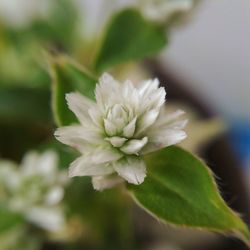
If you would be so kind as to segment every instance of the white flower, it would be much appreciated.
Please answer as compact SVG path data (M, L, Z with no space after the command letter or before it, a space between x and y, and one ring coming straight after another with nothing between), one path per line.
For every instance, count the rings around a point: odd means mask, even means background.
M81 124L68 126L57 129L55 135L58 140L77 149L82 155L71 163L69 171L70 177L79 176L92 176L92 182L95 189L100 190L111 187L122 181L122 178L133 184L138 184L142 183L146 175L146 170L144 162L142 158L144 154L152 152L161 148L175 144L181 141L186 137L186 133L182 130L187 122L186 120L179 121L178 119L183 113L183 111L177 111L171 115L166 115L164 107L165 97L166 93L163 87L159 87L159 82L157 79L144 81L136 88L131 81L126 81L121 83L113 79L109 74L105 73L100 79L95 91L96 103L89 99L78 93L71 93L66 95L69 108L75 113Z
M35 0L1 0L0 3L0 11L1 19L7 23L7 24L16 28L23 27L27 27L33 21L40 18L44 18L48 16L49 8L50 10L51 5L49 0L41 0L43 1Z
M158 21L163 21L167 20L175 14L177 13L186 12L192 9L194 2L193 0L146 0L141 0L140 3L140 9L141 7L143 13L147 18Z
M59 172L57 168L58 161L56 153L52 151L47 151L40 155L35 152L30 152L26 154L20 166L17 166L14 162L4 161L0 161L0 201L8 207L11 211L23 214L27 220L47 230L54 231L60 230L64 223L64 215L60 203L64 195L64 187L68 182L66 172Z

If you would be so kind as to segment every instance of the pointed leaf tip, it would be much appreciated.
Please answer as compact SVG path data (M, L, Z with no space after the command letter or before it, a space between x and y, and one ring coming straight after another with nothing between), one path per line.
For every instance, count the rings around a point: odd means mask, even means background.
M207 230L229 235L235 236L241 239L248 245L250 244L250 234L247 226L236 213L229 208L221 197L211 172L203 162L196 157L184 150L175 146L171 146L145 157L148 172L147 177L143 183L139 186L133 185L128 185L130 193L136 202L149 213L166 223L174 225Z

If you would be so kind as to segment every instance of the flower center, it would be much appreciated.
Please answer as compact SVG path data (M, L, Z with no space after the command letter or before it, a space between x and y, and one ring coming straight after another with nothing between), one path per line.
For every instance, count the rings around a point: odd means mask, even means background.
M107 110L106 118L104 118L104 126L105 132L107 136L105 140L110 142L111 145L126 154L133 154L138 155L140 151L148 141L148 137L138 138L134 138L135 133L136 129L137 120L137 116L134 116L134 112L128 107L122 104L115 104Z

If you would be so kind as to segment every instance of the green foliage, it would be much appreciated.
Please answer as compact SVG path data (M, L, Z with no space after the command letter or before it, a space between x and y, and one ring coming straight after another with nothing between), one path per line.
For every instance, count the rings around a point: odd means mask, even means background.
M88 237L85 241L90 245L87 249L112 249L119 249L123 250L128 249L134 249L133 228L132 219L130 215L130 199L126 199L126 196L122 194L120 189L111 189L100 192L95 191L92 186L90 178L87 177L83 178L73 178L70 186L67 191L65 199L67 201L69 216L78 216L78 221L82 223L87 233Z
M112 18L107 28L106 33L104 37L98 54L94 66L97 71L100 72L110 67L133 60L141 59L155 55L158 52L166 45L166 36L164 28L155 23L148 21L143 18L138 10L134 9L125 9L120 12Z
M34 124L38 123L42 124L42 123L46 124L50 122L50 95L49 90L45 89L37 89L25 87L5 87L0 89L0 117L1 123L30 123Z
M172 225L183 226L194 228L205 229L218 232L225 234L232 234L241 238L249 243L250 238L250 234L247 227L243 222L226 204L220 196L217 188L211 173L204 163L189 153L178 147L172 146L152 154L146 157L148 169L147 177L142 185L129 185L129 189L136 202L151 214Z
M46 17L42 18L37 18L33 20L30 24L21 28L5 27L5 36L4 38L16 48L20 48L26 43L35 43L41 46L45 46L47 45L59 47L59 49L67 50L71 48L77 38L76 33L78 21L78 12L71 0L58 0L50 3L49 12ZM27 52L30 49L26 48Z
M13 229L13 228L18 226L24 222L23 217L18 214L13 213L8 210L1 205L0 208L0 233L6 232L7 231Z
M50 103L50 93L49 89L42 88L18 87L11 86L11 87L4 86L0 88L0 148L1 156L7 158L11 158L16 160L20 160L25 152L30 149L35 147L50 135L52 127L52 119Z
M42 52L45 49L52 49L74 53L73 52L76 46L81 43L81 39L79 39L79 34L77 34L79 12L74 4L71 0L58 0L56 1L50 1L49 6L50 4L49 10L46 16L42 18L38 16L28 24L22 27L12 27L0 22L0 79L1 85L22 86L32 86L33 88L36 86L49 86L49 76L43 67Z
M36 37L35 38L40 40L44 42L48 42L54 45L60 49L66 50L70 50L70 49L77 39L76 40L77 36L76 32L77 28L78 14L77 10L72 1L68 0L58 0L51 3L51 7L49 15L47 19L43 20L44 19L36 20L29 28L30 34Z
M95 85L97 81L88 71L75 63L68 58L63 56L58 56L50 59L50 67L52 79L52 102L54 115L57 125L68 125L77 122L77 120L73 113L70 111L66 103L65 96L66 93L78 91L82 93L86 96L90 98L94 98L94 93Z
M5 231L0 234L1 250L37 250L41 249L41 243L36 235L28 231L28 227L24 225L23 225L12 228L11 230Z

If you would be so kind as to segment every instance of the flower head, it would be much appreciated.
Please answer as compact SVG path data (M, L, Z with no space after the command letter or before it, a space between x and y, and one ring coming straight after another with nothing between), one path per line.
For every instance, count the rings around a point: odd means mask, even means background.
M124 179L130 183L137 184L142 183L146 175L146 170L142 155L179 142L185 138L186 134L182 130L187 120L179 121L178 117L184 113L179 111L167 116L164 111L165 91L163 87L159 87L159 82L157 79L144 81L135 87L132 82L128 80L123 83L118 82L108 74L104 73L97 84L95 93L96 103L89 99L78 93L70 93L66 95L69 108L73 111L81 124L59 128L55 133L56 138L60 141L77 149L82 155L71 164L69 172L70 176L92 176L92 181L94 188L99 190L110 187L120 182Z
M20 166L13 162L7 161L0 161L0 202L6 206L6 208L13 212L22 214L29 221L39 226L40 227L50 231L55 231L61 229L64 223L64 216L61 208L60 203L64 195L64 187L68 181L65 172L59 172L57 169L57 156L55 152L51 151L48 151L41 154L34 152L30 152L26 154Z

